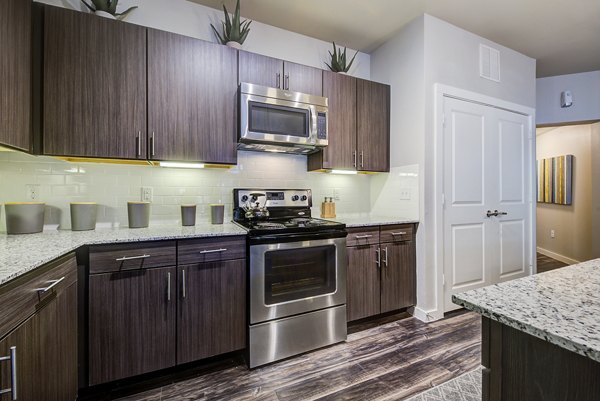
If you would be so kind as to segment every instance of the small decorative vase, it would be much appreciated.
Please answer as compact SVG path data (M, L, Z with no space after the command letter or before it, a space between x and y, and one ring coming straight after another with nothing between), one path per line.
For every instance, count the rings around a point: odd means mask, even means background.
M214 224L223 224L224 220L224 205L220 204L212 204L211 206L210 204L211 214L211 223Z
M45 209L45 203L37 202L26 202L22 203L5 203L6 217L6 222L7 234L29 234L42 232L43 228Z
M241 50L242 46L240 43L234 41L230 41L226 43L226 46L239 50Z
M150 202L128 202L128 214L129 228L146 228L149 226L150 208Z
M107 12L103 11L98 11L98 10L94 12L95 15L110 19L115 20L116 20L116 17L113 15Z
M70 204L71 220L71 227L72 231L85 231L94 230L96 226L97 210L97 204L93 202L74 202Z
M181 205L181 209L182 223L183 226L194 226L196 223L196 206L195 204L193 205Z

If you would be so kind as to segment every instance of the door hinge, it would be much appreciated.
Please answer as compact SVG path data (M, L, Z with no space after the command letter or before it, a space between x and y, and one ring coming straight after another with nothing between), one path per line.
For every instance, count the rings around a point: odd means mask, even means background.
M442 124L444 128L446 125L446 117L445 113L442 113Z
M447 286L446 285L445 274L442 274L443 287Z
M445 203L445 195L446 194L442 193L441 196L442 207L445 208L446 204Z

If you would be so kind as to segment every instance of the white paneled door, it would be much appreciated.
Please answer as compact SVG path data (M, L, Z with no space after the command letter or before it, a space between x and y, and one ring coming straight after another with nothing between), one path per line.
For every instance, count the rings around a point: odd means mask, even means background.
M530 145L528 116L476 103L444 97L444 129L443 133L444 181L443 189L444 197L444 277L445 311L458 308L450 301L453 294L528 275L530 270L530 231L531 217L529 203Z

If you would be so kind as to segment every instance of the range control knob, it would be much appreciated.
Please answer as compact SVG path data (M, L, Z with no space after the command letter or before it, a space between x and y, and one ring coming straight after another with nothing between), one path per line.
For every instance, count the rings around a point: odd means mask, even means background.
M301 201L306 201L308 199L306 195L304 195L301 197Z
M294 202L299 200L299 196L297 195L292 196L292 201L294 201Z
M242 203L243 202L246 202L248 200L248 196L247 195L243 195L241 198Z

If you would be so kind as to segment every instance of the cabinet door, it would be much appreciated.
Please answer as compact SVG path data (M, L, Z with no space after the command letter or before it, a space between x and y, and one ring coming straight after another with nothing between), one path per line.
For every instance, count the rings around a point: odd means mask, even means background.
M20 0L1 0L0 5L0 138L0 143L25 150L30 150L31 83L31 12L32 2Z
M50 155L134 159L145 159L146 115L146 28L89 14L53 7L45 7L43 109L43 153Z
M358 158L359 170L363 171L384 172L389 172L390 148L390 86L374 82L359 79L357 83L357 122Z
M284 89L291 91L304 93L309 95L322 96L323 92L323 74L322 76L323 70L316 68L290 62L285 61L284 64Z
M347 309L348 321L352 321L379 314L381 309L380 306L380 274L379 269L376 263L378 245L371 245L369 246L359 246L347 248L348 254L347 297Z
M243 51L239 51L239 81L273 88L282 88L283 72L283 62L282 60Z
M16 346L17 400L32 401L76 400L78 387L77 378L77 284L72 284L58 295L52 294L39 305L39 310L0 342L0 356L9 356L11 346ZM2 361L0 365L0 389L8 389L11 385L10 375L11 371L10 361ZM5 395L1 400L10 399L10 395Z
M415 249L414 242L410 241L401 242L387 243L381 245L383 262L381 272L381 313L392 311L411 306L416 305L416 278Z
M356 168L356 141L357 137L356 122L356 78L328 71L323 71L323 96L328 98L328 145L323 151L308 155L308 170L325 169L351 169Z
M94 385L170 367L175 365L175 324L176 302L174 290L176 269L172 267L92 275L89 279L89 384Z
M149 153L150 160L196 161L227 164L235 164L237 159L237 123L237 51L228 47L171 33L154 30L148 30L148 41Z
M178 267L179 293L178 303L177 358L177 364L189 362L237 350L244 349L246 342L246 259L206 263Z

